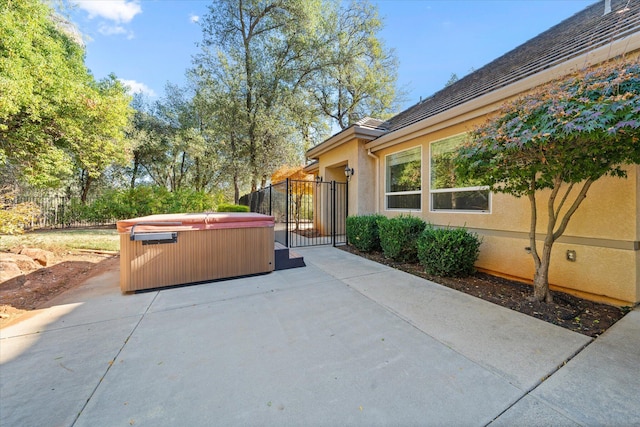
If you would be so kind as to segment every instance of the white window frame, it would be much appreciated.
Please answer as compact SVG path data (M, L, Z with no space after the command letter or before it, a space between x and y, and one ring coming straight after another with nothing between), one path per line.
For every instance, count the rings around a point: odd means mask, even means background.
M434 208L433 198L432 194L479 191L489 190L489 186L480 186L458 187L435 189L432 188L432 175L431 170L432 166L433 146L444 141L465 135L465 133L459 133L461 134L452 135L448 137L433 141L429 145L429 211L435 213L443 213L486 214L490 214L492 210L492 192L488 191L487 199L487 210L455 209L438 209Z
M421 144L420 145L401 150L385 155L384 169L385 173L384 184L385 191L384 196L384 201L385 211L417 212L422 212L423 201L422 198L422 194L424 186L423 159L423 152ZM387 191L387 179L389 179L388 172L388 157L404 152L417 149L419 149L420 166L420 190L393 192ZM388 208L388 196L416 195L420 195L420 208L416 209L408 208Z

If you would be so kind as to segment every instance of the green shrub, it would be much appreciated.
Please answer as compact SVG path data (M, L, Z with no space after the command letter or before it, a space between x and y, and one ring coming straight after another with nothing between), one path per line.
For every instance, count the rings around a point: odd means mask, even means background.
M377 214L371 215L363 215L351 216L346 219L346 231L348 242L357 249L364 252L378 251L381 250L378 223L384 216Z
M28 228L32 222L36 221L41 212L38 206L33 203L27 202L14 205L10 205L0 202L0 234L22 234L25 228Z
M79 198L74 198L64 205L60 205L59 208L60 214L64 224L68 226L75 223L85 221L89 215L89 207L81 202Z
M465 276L474 273L474 264L478 257L481 240L476 234L470 232L464 228L439 228L427 227L418 240L418 257L426 273L438 276Z
M240 205L228 204L224 203L218 205L217 212L249 212L249 208L248 206Z
M401 215L397 217L389 219L385 218L378 222L380 242L384 256L400 262L417 262L417 241L426 226L425 222L419 218L410 216Z
M107 223L119 220L156 214L175 213L188 213L212 211L215 204L213 195L204 192L187 189L183 189L172 192L163 187L157 186L142 185L133 189L115 190L109 190L104 192L97 198L85 204L81 203L79 199L71 199L61 210L60 214L63 218L65 224L85 221L99 223Z
M214 204L214 197L207 193L190 189L182 189L171 192L164 187L154 186L140 186L133 189L107 191L89 205L90 218L97 221L127 219L155 214L176 213L188 213L212 211Z

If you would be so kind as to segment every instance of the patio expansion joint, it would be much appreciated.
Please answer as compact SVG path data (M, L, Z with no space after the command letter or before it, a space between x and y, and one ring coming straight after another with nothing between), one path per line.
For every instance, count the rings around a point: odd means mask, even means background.
M110 318L91 322L87 322L81 323L65 326L31 332L26 333L0 337L0 342L11 339L16 338L52 333L60 331L63 331L80 327L90 326L125 319L144 316L148 310L148 307L143 314L136 314L130 315L114 318Z
M498 370L493 367L476 360L461 352L447 343L428 333L422 329L407 317L390 307L377 301L366 294L344 282L345 286L351 289L387 311L409 325L420 333L438 342L470 362L474 364L482 367L498 377L500 377L512 386L522 391L522 395L509 405L485 426L488 426L523 399L537 389L538 387L595 341L593 338L573 352L570 356L553 368L528 389L524 389L520 386L507 378ZM569 419L577 424L581 424L553 406L550 406L549 402L543 401L545 405ZM539 401L535 396L530 396Z
M407 317L387 305L381 303L370 297L364 293L346 283L343 284L349 288L366 298L370 301L387 311L419 332L419 333L436 341L462 357L477 365L482 366L494 373L499 374L490 367L486 366L462 353L457 350L450 345L442 341L435 336L428 333L422 329ZM517 386L508 381L511 385Z
M336 280L342 281L343 282L346 280L371 276L379 275L382 271L375 271L371 272L368 272L360 274L356 274L349 276L338 277L329 272L327 272L330 276Z
M266 295L295 290L307 287L312 285L316 285L328 282L327 280L322 280L315 282L292 286L284 289L270 288L270 289L258 292L254 292L241 295L226 297L228 298L212 299L210 300L169 307L156 310L148 314L162 313L192 307L205 306L209 304L215 304L249 298L262 295Z
M568 419L579 425L582 425L582 423L574 419L568 414L556 407L548 401L540 399L530 394L536 390L536 389L584 350L597 340L592 337L587 343L580 347L564 361L555 367L547 374L521 395L518 399L508 406L490 422L485 427L490 425L526 397L529 396L537 401L542 403L550 409Z
M158 291L146 308L144 312L140 317L133 328L126 338L121 346L118 350L115 355L112 359L107 365L107 367L104 373L100 378L83 405L74 418L71 424L71 427L75 425L80 417L95 394L102 383L103 380L109 372L112 367L139 326L149 311L159 294Z

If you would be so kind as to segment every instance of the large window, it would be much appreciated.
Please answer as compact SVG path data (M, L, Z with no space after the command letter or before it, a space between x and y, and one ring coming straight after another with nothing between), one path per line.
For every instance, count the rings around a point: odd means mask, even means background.
M463 143L466 135L462 134L432 143L431 145L430 168L431 173L430 182L431 211L475 211L486 212L490 210L489 190L485 187L473 182L466 182L457 177L454 170L452 161L453 153L459 145Z
M411 210L421 210L421 147L415 148L403 151L386 156L385 160L386 164L386 209Z

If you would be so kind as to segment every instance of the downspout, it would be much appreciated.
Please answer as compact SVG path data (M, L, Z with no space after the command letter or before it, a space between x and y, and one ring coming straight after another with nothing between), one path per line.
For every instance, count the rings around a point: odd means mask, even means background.
M375 195L375 200L376 212L374 212L380 214L380 205L379 200L380 202L379 186L380 178L379 161L379 157L372 153L371 149L368 149L367 155L377 160L376 161L376 172Z

